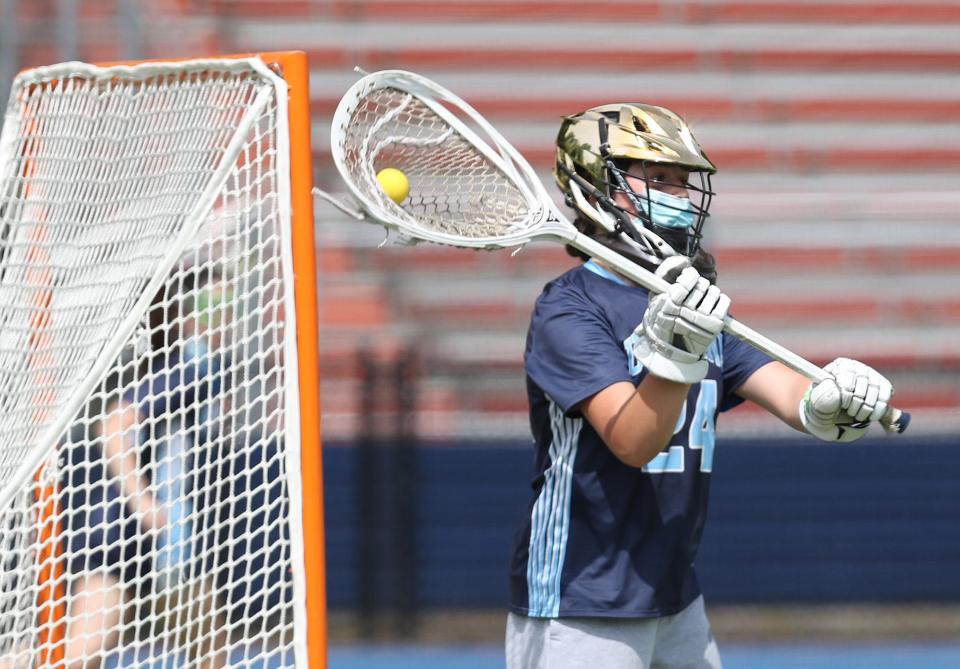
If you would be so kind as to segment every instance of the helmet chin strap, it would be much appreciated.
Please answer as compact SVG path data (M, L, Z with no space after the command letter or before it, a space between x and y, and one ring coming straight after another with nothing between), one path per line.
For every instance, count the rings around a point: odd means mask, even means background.
M577 180L571 180L570 189L577 209L604 230L604 234L597 236L599 241L634 261L639 261L648 266L656 266L665 257L678 254L668 243L642 225L636 226L628 218L628 214L609 202L606 203L613 211L606 210L599 205L590 203L584 195ZM625 223L633 228L640 237L640 242L628 234ZM614 219L614 215L620 220L619 224ZM602 201L609 200L604 197Z
M629 214L614 205L607 197L595 198L611 207L613 211L606 211L598 204L591 203L584 195L580 187L579 179L571 178L570 189L574 199L573 205L585 216L601 228L602 232L593 237L599 242L634 262L654 271L668 258L685 258L705 278L715 285L717 279L716 264L712 255L701 249L692 257L678 251L668 242L642 224L636 225L628 221L631 226L639 235L643 243L639 242L626 232L625 227L614 219L614 215L621 220Z
M711 255L702 250L691 257L675 248L668 240L654 232L644 224L643 219L631 220L631 215L614 203L610 197L601 192L570 168L562 166L569 179L569 189L574 202L568 202L603 231L593 236L599 242L627 258L653 271L667 258L686 256L697 270L713 284L716 280L716 267ZM676 242L688 249L688 239L684 233ZM593 197L594 202L589 201L583 190Z
M637 231L654 249L659 259L662 259L679 255L685 255L678 251L667 241L641 224L640 226L633 226ZM627 240L633 241L628 235Z
M647 246L638 243L613 223L610 214L587 204L579 211L596 223L601 228L600 232L590 236L598 242L630 260L651 271L657 271L664 264L682 263L686 265L691 265L712 284L716 284L717 278L716 265L713 256L700 248L693 258L680 253L652 232L643 227L639 229ZM571 191L576 193L578 190L575 184L571 184Z

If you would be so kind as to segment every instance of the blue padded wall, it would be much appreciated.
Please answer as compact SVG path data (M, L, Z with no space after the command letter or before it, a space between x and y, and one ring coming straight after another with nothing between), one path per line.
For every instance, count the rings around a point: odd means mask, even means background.
M853 445L831 446L804 439L773 444L762 441L720 441L716 455L710 515L697 565L702 584L710 602L960 601L960 442L903 437L874 439ZM415 578L418 605L426 607L504 607L507 597L506 567L513 532L528 503L532 455L523 443L424 444L416 449L418 483L413 490L400 491L416 497L417 523L408 536L417 557ZM377 493L384 501L384 515L362 528L355 512L359 487L356 468L356 449L340 444L324 449L330 607L352 608L357 602L357 532L374 532L379 561L374 578L385 606L394 600L393 584L404 576L393 571L389 500L392 494L389 467L381 467Z

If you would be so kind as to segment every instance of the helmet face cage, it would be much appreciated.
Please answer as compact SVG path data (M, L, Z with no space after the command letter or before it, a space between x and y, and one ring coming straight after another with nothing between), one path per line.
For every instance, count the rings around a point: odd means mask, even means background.
M683 184L655 179L648 176L649 161L638 161L643 175L628 174L629 164L619 164L607 159L607 191L610 199L600 202L604 208L616 208L626 216L610 211L617 217L620 226L626 228L625 221L640 219L642 225L665 241L678 253L692 258L700 246L705 222L710 215L709 210L713 195L710 172L691 172ZM656 202L651 199L651 190L661 190L665 187L683 187L688 192L690 209L696 218L690 228L670 228L658 225L652 220L648 212L653 212L655 206L675 210L680 209L664 202ZM627 211L614 203L614 194L619 191L623 193L632 205L633 211ZM646 187L642 193L635 192L626 180L628 176L643 181ZM636 230L624 229L626 233L636 240Z
M711 174L717 170L696 142L689 127L682 118L665 108L636 103L603 105L564 119L557 139L558 153L554 175L567 203L593 223L594 232L587 232L610 243L628 245L641 259L657 264L665 257L679 253L692 257L697 253L712 199ZM680 210L651 195L652 191L671 191L669 187L684 187L689 197L688 211L695 217L690 227L668 227L655 223L654 211ZM689 175L683 184L657 180L652 168L658 165L682 168ZM627 178L642 180L645 187L641 192L634 191ZM633 163L641 165L640 174L627 172ZM622 192L629 205L625 209L623 197L617 202L616 194Z

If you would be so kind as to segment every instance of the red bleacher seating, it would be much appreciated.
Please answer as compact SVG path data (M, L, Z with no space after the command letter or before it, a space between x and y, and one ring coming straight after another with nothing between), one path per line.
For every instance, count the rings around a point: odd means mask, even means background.
M720 166L712 245L738 318L821 364L840 354L859 355L895 377L900 405L934 414L960 410L960 235L953 175L960 172L960 69L960 5L948 0L908 3L887 0L611 1L592 3L553 1L372 0L363 2L302 3L297 20L314 22L317 38L302 43L312 57L316 160L321 184L336 191L339 179L330 166L326 128L340 95L354 78L349 69L406 68L432 76L466 99L506 135L548 181L553 155L551 140L560 115L626 96L675 108L692 121L711 158ZM373 249L363 244L352 247L353 265L386 277L394 322L433 357L433 378L455 375L458 366L468 365L474 381L482 368L491 380L483 389L460 390L457 409L502 416L526 411L520 356L530 304L544 282L574 262L559 250L537 245L512 258L509 253L479 254L438 247ZM734 423L753 425L759 418L746 408ZM282 18L275 28L308 35ZM572 49L563 37L583 34Z
M195 13L192 3L181 0L156 0L140 3L129 12L140 14L135 24L127 25L116 0L86 0L74 3L56 3L13 0L16 16L3 16L2 20L14 23L19 40L16 51L18 69L69 60L80 60L90 62L112 62L131 59L166 58L182 58L223 52L214 17ZM77 53L65 53L62 38L65 29L57 26L58 21L74 30ZM141 35L132 35L129 31L138 26L141 31ZM128 48L136 49L135 55L127 52Z
M343 192L329 156L329 122L340 96L357 76L351 69L406 68L431 76L476 106L531 161L546 181L553 159L552 141L560 115L626 97L666 105L687 116L719 170L710 242L738 318L821 364L835 354L862 355L895 377L902 405L938 414L960 411L960 249L960 196L954 184L960 165L960 6L955 0L600 0L471 0L165 0L149 10L167 21L151 27L147 56L193 55L204 44L210 53L300 48L310 53L315 179L326 191ZM471 252L440 247L374 248L382 237L354 235L351 222L317 201L325 403L333 432L354 430L359 382L356 356L371 352L388 360L417 345L424 359L420 407L438 434L470 423L523 425L525 402L521 357L530 304L545 282L575 262L558 248L536 244L516 254ZM20 49L25 65L56 61L59 53L41 3L21 2L22 20L31 36ZM119 58L116 35L84 31L80 57L95 59ZM112 2L79 3L88 25L108 25Z
M207 0L207 9L212 12L249 18L287 16L303 18L319 17L360 20L387 20L404 22L459 21L481 20L602 22L607 21L676 21L686 23L809 23L854 24L953 23L960 22L960 7L948 1L894 2L890 0L876 0L864 2L845 2L834 0L767 0L702 2L698 0L606 0L590 3L573 0L486 0L482 2L439 0L331 0L327 2L310 0Z

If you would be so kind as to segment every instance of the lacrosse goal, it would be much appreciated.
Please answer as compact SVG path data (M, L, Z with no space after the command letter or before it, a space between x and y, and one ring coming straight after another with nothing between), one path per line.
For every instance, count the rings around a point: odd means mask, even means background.
M306 56L301 53L272 53L247 56L98 66L70 62L24 71L14 81L0 140L0 669L65 666L248 667L325 667L326 656L315 278Z

